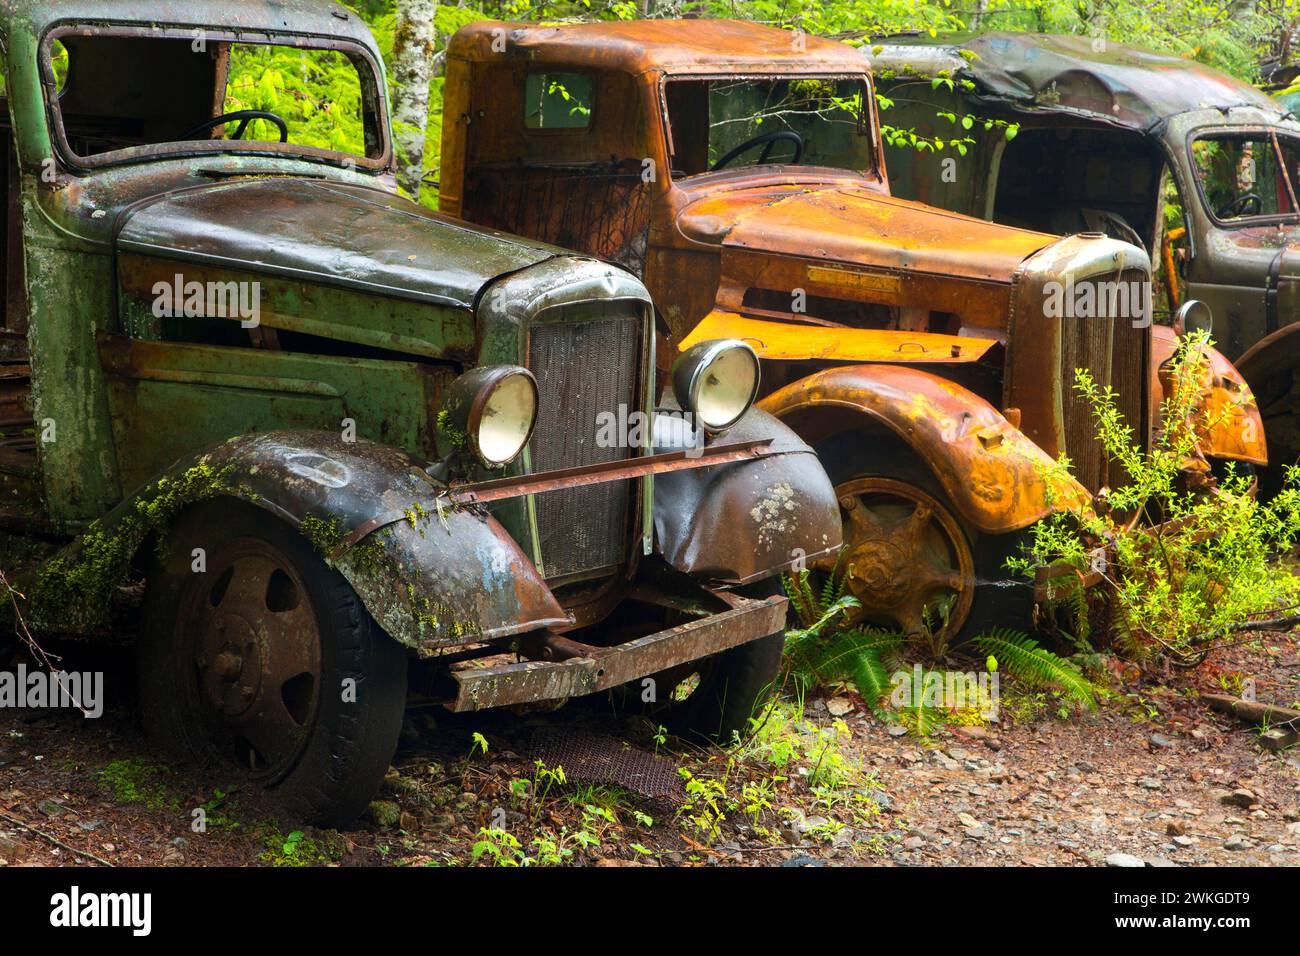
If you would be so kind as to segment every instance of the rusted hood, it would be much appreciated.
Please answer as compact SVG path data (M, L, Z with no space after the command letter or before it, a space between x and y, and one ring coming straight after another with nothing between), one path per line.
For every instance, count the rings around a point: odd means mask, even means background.
M724 250L733 250L821 259L837 264L898 272L920 273L1008 283L1018 265L1028 256L1056 240L1053 236L1006 227L848 185L790 190L767 190L755 197L746 190L730 191L687 207L679 224L687 235L703 236L711 232L721 240Z
M555 256L562 250L455 221L382 190L310 179L273 177L240 179L171 192L128 208L118 219L115 242L118 250L213 266L288 276L326 285L453 306L471 307L482 288L493 279Z

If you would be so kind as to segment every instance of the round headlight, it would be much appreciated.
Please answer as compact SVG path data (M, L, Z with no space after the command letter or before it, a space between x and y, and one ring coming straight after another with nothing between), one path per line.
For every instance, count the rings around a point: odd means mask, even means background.
M731 339L702 341L681 354L674 364L672 376L674 393L682 409L694 415L700 425L712 432L725 430L739 420L751 406L758 393L760 378L759 361L753 349L742 341Z
M1198 332L1213 332L1213 315L1209 306L1201 300L1189 299L1177 311L1174 318L1174 327L1178 334Z
M447 451L466 447L487 467L500 467L514 461L527 445L535 423L538 405L538 392L535 378L527 369L516 366L487 366L472 370L457 378L449 388L437 421L439 447Z

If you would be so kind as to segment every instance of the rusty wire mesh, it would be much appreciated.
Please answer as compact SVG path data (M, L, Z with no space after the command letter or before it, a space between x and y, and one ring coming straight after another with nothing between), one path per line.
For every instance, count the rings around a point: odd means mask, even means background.
M530 752L549 767L562 767L568 781L592 784L611 784L653 800L676 800L684 794L681 780L672 761L634 748L619 738L576 728L543 727L534 732L530 744Z

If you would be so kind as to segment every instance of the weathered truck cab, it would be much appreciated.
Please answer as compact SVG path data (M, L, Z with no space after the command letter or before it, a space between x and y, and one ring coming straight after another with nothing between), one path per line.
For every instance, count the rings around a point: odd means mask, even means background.
M1089 409L1073 394L1074 370L1084 366L1114 391L1140 442L1150 436L1152 367L1148 257L1136 246L1095 235L1063 238L988 223L891 196L868 61L848 46L749 23L722 21L648 21L548 26L487 22L466 26L448 44L440 209L474 222L577 248L626 265L643 277L656 302L662 335L678 349L721 335L746 340L765 363L761 404L818 448L838 491L847 547L822 570L843 576L863 618L910 632L929 630L953 637L996 622L1028 625L1033 589L1007 580L1003 564L1020 531L1053 510L1081 503L1122 477L1099 450ZM1050 468L1059 455L1069 455L1082 484ZM1239 416L1223 427L1235 438Z
M1266 485L1277 487L1283 466L1295 464L1300 451L1295 369L1300 318L1300 213L1295 192L1300 183L1300 125L1285 107L1248 84L1188 59L1152 53L1094 37L992 33L980 36L890 37L865 47L882 94L892 102L884 121L922 137L966 138L964 155L889 148L895 193L940 207L1010 225L1056 233L1098 230L1146 249L1155 280L1155 357L1162 362L1175 350L1175 336L1169 317L1191 299L1206 304L1215 342L1211 404L1243 401L1248 384L1268 438ZM1258 466L1265 464L1264 446L1251 442L1235 447L1227 434L1213 455ZM1013 140L1002 135L1008 122L1019 127Z
M779 572L840 547L834 492L810 447L773 417L752 407L759 363L743 342L714 340L680 361L675 407L656 409L653 308L642 282L622 268L436 215L396 195L382 63L366 27L342 7L303 0L166 3L31 0L0 11L6 100L0 143L7 214L0 352L0 568L26 599L6 591L5 611L30 628L111 640L110 616L127 582L144 578L139 690L147 729L170 751L238 766L304 818L340 822L363 810L388 766L409 694L458 710L558 702L636 682L627 698L683 732L726 736L742 728L778 673L787 602L773 585ZM246 110L248 90L291 68L307 82L281 109ZM353 85L324 108L310 94L324 78ZM338 111L356 121L323 130L312 124Z

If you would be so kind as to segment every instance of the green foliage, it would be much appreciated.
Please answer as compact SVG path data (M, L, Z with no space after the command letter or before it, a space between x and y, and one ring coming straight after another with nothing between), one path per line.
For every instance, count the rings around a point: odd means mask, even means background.
M1292 548L1300 534L1300 475L1292 468L1284 488L1271 502L1262 503L1254 496L1249 478L1231 468L1217 486L1204 490L1187 475L1203 474L1207 466L1197 450L1200 437L1220 420L1234 420L1241 411L1234 403L1220 409L1201 400L1210 375L1205 349L1209 338L1203 333L1183 336L1168 372L1168 394L1162 404L1163 427L1147 451L1136 443L1110 389L1098 387L1086 370L1077 372L1076 391L1092 408L1098 434L1109 458L1121 464L1129 482L1109 493L1106 507L1099 512L1090 507L1058 512L1033 526L1027 554L1008 563L1011 568L1030 575L1037 566L1060 562L1080 573L1099 573L1109 587L1114 642L1116 649L1139 662L1155 654L1182 666L1198 663L1236 624L1293 604L1300 595L1300 580L1275 559ZM1080 613L1075 584L1058 591L1057 602L1074 601L1076 620Z
M82 536L41 567L31 594L30 620L34 629L89 629L106 623L112 595L130 574L131 561L144 541L152 535L156 540L160 555L165 553L166 531L171 521L187 506L232 490L230 467L214 468L204 460L177 476L160 478L109 526L102 518L92 522Z
M972 642L974 646L996 659L998 665L1023 684L1036 688L1054 689L1091 710L1096 709L1099 690L1074 663L1039 646L1037 642L1025 635L1001 629L995 629L989 633L976 637Z
M341 859L345 851L341 835L331 831L319 831L320 837L309 836L305 831L295 830L285 835L274 823L263 823L256 832L265 848L259 856L260 861L276 867L300 867L329 865Z
M874 707L889 690L889 670L885 661L896 657L904 642L903 635L879 629L843 626L848 612L860 605L856 598L843 594L844 576L832 572L819 592L813 590L807 570L784 578L787 593L804 627L788 631L786 641L786 669L800 693L840 680L851 680L867 702Z
M179 799L171 793L162 781L163 768L138 759L122 759L111 762L99 771L99 778L102 784L107 787L116 802L123 805L140 804L151 810L168 809L178 810L180 806Z

